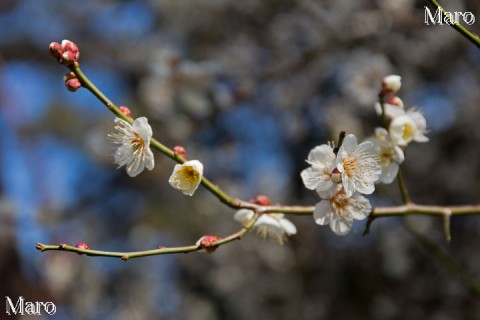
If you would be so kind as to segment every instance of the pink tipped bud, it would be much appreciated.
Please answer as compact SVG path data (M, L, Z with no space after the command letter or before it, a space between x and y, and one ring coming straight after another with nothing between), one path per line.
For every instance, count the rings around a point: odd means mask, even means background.
M76 77L75 73L71 72L65 74L64 79L65 85L68 91L74 92L78 90L81 86L81 84L77 77Z
M85 243L83 242L81 242L77 244L76 245L75 247L79 249L88 250L89 250L89 246ZM77 254L81 254L83 253L79 253Z
M268 196L262 195L257 195L255 199L248 201L251 203L253 203L262 206L267 206L271 204L271 202Z
M221 237L212 235L207 235L202 237L197 241L196 245L202 250L208 253L215 251L218 247L219 246L214 244L218 241L221 240Z
M186 151L184 147L180 146L176 146L172 149L174 153L181 157L185 159L187 159Z
M125 116L130 117L131 117L131 112L129 108L124 106L119 106L119 109Z
M404 107L403 101L398 97L396 96L392 96L387 100L387 104L389 104L400 108L403 109Z
M76 79L70 79L65 82L66 89L72 92L74 92L78 90L81 86L81 84L79 80L75 78Z
M384 96L386 95L390 95L394 94L400 90L401 86L401 77L397 75L389 75L384 78L382 82L382 89L380 93L380 94Z
M57 42L52 42L49 46L49 50L52 56L57 59L58 62L61 62L63 51L62 45Z
M78 61L80 54L80 52L77 45L71 41L67 40L63 40L61 44L63 51L61 58L66 64L72 64Z

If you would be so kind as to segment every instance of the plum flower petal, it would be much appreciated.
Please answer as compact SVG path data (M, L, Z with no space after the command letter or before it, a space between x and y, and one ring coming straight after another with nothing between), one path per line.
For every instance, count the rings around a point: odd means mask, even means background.
M126 166L127 173L130 177L134 177L141 173L146 168L151 171L154 167L154 157L150 147L150 142L152 135L152 130L146 117L140 117L135 120L131 126L126 120L118 118L115 119L116 126L115 127L116 132L108 135L109 139L114 143L119 145L114 153L114 161L119 167Z
M399 166L404 160L404 153L391 139L386 129L382 128L376 128L375 133L375 137L371 138L371 140L374 144L374 153L376 154L382 169L381 177L375 182L387 184L392 183L397 175L399 170Z
M310 151L307 161L311 166L301 172L301 177L306 188L312 190L323 191L332 187L333 183L331 179L331 175L332 171L335 167L335 155L331 146L325 144L316 147Z
M375 188L374 183L381 176L381 168L376 157L373 152L373 143L370 141L366 141L357 146L357 138L353 134L349 134L345 138L338 152L336 161L338 170L341 174L342 179L342 183L345 189L347 196L352 196L357 191L364 194L370 194L374 192Z
M286 241L287 237L291 235L296 234L297 230L295 226L292 222L285 218L283 214L268 213L270 214L262 214L255 223L254 227L260 235L264 238L268 237L276 241L280 244L282 244ZM234 219L240 222L245 226L253 218L254 214L253 210L244 209L240 209L234 214Z
M201 182L203 175L203 165L200 161L196 160L191 160L181 164L176 164L172 173L169 179L170 185L174 188L181 191L186 195L192 196L198 187Z
M351 229L353 224L353 220L363 220L369 215L372 209L371 205L368 199L358 193L354 193L351 197L348 197L345 190L341 185L337 185L337 187L323 192L318 193L323 200L316 204L313 216L316 223L320 225L330 225L331 230L338 235L346 235Z

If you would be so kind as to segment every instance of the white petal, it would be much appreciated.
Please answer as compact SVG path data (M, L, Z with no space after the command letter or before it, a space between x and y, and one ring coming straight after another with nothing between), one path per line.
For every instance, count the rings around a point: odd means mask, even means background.
M322 225L326 225L330 223L330 219L333 213L333 210L329 201L327 200L323 200L316 204L313 216L314 219L316 224Z
M348 153L352 152L356 149L357 145L357 140L356 136L352 134L348 134L344 139L341 148L342 149Z
M394 146L393 151L394 149L394 160L399 164L401 164L404 160L405 155L404 154L403 150L397 146Z
M387 184L389 184L393 182L397 175L399 170L399 164L395 162L391 162L388 166L382 168L382 174L377 182Z
M290 221L286 219L280 219L279 222L286 234L289 235L296 234L297 232L296 226Z
M304 184L306 188L311 190L315 190L320 182L323 178L323 174L317 170L313 169L311 167L306 169L301 172L301 177Z
M335 155L331 146L325 144L318 146L317 146L309 152L308 161L311 162L318 162L324 164L328 164L332 162L335 158Z
M154 157L153 153L150 148L148 148L144 151L146 152L145 163L145 167L149 170L153 170L154 166Z
M330 227L333 232L338 235L346 235L351 229L353 224L353 220L349 220L341 218L335 218L330 221Z
M253 218L254 214L255 213L251 210L245 209L240 209L235 213L234 218L236 221L240 222L244 225L245 225Z
M152 135L152 130L149 124L148 123L148 119L145 117L141 117L139 118L138 118L134 121L132 126L134 131L137 132L140 137L147 145L148 146L150 142L150 139Z
M365 197L357 193L352 198L349 210L353 218L354 219L358 220L362 220L366 218L371 212L372 208L370 203L368 199Z
M332 187L326 190L322 191L317 190L317 192L322 199L331 199L342 187L342 185L340 184L333 184Z

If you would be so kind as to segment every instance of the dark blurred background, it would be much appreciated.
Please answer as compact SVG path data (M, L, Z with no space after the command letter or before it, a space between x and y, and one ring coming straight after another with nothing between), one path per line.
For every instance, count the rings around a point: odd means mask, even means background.
M151 257L129 261L87 257L68 253L35 251L35 243L87 243L94 249L126 251L192 244L204 234L226 235L239 229L231 211L201 187L192 199L171 188L167 182L174 164L156 152L156 168L133 179L113 165L112 146L105 137L113 128L113 116L88 91L66 92L62 78L66 70L48 54L49 42L70 39L80 46L82 70L116 103L130 107L134 117L147 115L157 138L168 146L185 145L189 158L203 161L206 175L232 195L247 200L261 193L269 196L274 203L313 205L319 200L315 192L304 189L299 174L310 149L336 137L340 129L366 139L378 123L373 107L382 77L392 73L402 75L403 86L400 95L407 107L421 107L429 125L430 143L411 145L403 168L413 201L426 204L480 203L480 106L480 50L448 26L424 25L425 0L367 0L347 1L283 0L33 1L0 1L0 298L24 296L27 301L53 301L58 313L47 319L398 319L480 319L480 304L465 282L425 249L403 226L400 218L379 219L373 223L370 235L362 237L365 221L357 222L349 236L337 237L326 227L317 226L311 217L291 217L299 232L282 246L252 234L209 255L200 253ZM446 245L440 218L413 216L410 222L473 277L480 281L480 216L453 218L451 245ZM369 197L374 205L393 205L401 203L396 185L379 187L375 195ZM449 11L470 11L480 19L480 2L472 0L445 2ZM480 21L468 27L478 33Z

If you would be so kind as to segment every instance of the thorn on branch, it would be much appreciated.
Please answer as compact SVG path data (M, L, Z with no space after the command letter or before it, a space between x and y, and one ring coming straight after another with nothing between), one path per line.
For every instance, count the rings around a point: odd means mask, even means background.
M376 218L376 216L374 216L371 214L370 214L367 221L364 232L363 231L362 236L365 236L369 234L370 233L370 229L371 225Z

